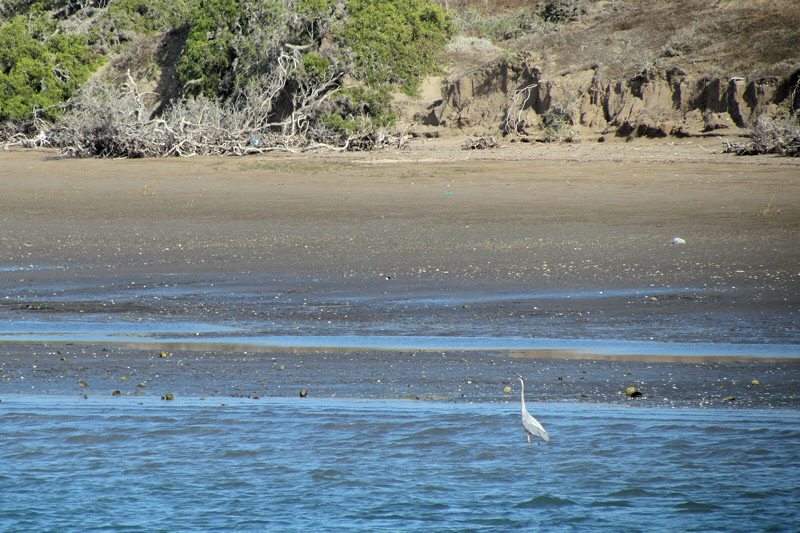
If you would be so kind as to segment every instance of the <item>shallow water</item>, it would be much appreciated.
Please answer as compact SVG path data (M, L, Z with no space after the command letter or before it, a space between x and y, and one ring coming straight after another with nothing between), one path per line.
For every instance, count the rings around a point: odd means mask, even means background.
M559 290L524 283L515 289L440 281L295 276L277 277L247 273L231 277L216 275L106 276L49 274L40 280L10 283L0 301L0 341L59 342L108 342L123 337L182 337L199 333L201 337L241 337L246 343L282 347L405 349L581 349L602 353L673 355L725 355L751 357L800 357L796 295L779 291L724 287L639 287L623 289Z
M551 442L529 448L519 421L518 404L464 404L292 399L203 401L194 400L16 397L0 402L0 530L13 531L376 531L654 531L797 531L800 523L800 416L796 411L738 411L654 409L530 402L528 407L551 434Z
M75 331L62 324L45 323L39 332L37 326L26 323L31 332L4 332L0 323L0 342L81 344L92 345L120 345L148 349L242 351L301 350L317 349L332 350L487 350L496 351L545 350L555 352L601 355L640 355L702 357L716 356L741 358L754 360L771 358L800 359L800 346L781 344L682 343L596 339L565 339L510 337L399 335L251 335L238 335L232 330L214 331L213 326L202 324L178 325L172 332L163 326L154 329L138 324L112 324L84 325ZM194 330L194 336L181 336ZM224 337L214 334L226 333Z

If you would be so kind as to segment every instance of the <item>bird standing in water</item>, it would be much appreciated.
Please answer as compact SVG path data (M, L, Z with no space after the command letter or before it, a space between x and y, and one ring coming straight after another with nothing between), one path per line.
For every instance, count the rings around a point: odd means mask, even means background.
M527 410L525 406L524 391L524 381L520 375L519 379L521 383L521 400L522 424L526 432L530 448L531 444L530 438L532 434L539 444L538 437L541 437L544 441L549 441L549 435L542 426Z
M89 387L89 384L79 378L78 383L78 384L81 389L85 389ZM88 394L84 393L84 398L88 398Z

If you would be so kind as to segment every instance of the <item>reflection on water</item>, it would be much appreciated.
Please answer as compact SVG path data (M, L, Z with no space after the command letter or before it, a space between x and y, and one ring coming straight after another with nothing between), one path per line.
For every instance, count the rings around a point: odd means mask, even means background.
M15 397L0 402L0 531L221 531L225 530L336 531L652 531L685 531L796 530L800 519L800 436L796 411L721 411L625 408L530 402L528 407L552 435L550 443L529 448L519 420L518 404L425 404L396 401L227 400L231 405L199 400L37 398Z

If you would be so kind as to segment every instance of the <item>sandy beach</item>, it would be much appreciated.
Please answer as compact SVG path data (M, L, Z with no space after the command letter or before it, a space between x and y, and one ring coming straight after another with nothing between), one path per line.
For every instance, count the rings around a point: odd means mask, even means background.
M496 150L462 151L457 140L413 140L407 149L360 153L275 153L248 157L128 160L67 160L48 150L0 151L0 309L5 333L29 333L27 325L96 323L211 324L270 335L476 335L675 342L797 346L800 282L800 161L772 156L740 157L722 153L719 138L552 145L514 143ZM188 350L148 347L50 341L3 342L0 348L0 394L79 394L78 376L90 383L89 394L182 394L196 396L297 396L301 388L316 396L413 398L464 401L516 401L518 373L527 376L529 400L630 402L621 391L632 385L644 393L638 405L798 407L800 358L719 358L499 350L264 350L246 353L222 349Z

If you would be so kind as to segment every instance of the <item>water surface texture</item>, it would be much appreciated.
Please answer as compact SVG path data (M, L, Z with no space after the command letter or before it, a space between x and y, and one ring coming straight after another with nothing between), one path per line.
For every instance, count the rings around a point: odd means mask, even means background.
M609 407L529 401L528 407L551 434L550 443L528 447L519 419L519 404L465 404L295 399L245 400L178 400L167 402L152 398L61 398L15 396L0 403L0 530L9 531L613 531L785 531L797 531L800 524L800 420L796 410L742 411Z

